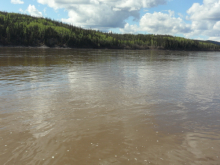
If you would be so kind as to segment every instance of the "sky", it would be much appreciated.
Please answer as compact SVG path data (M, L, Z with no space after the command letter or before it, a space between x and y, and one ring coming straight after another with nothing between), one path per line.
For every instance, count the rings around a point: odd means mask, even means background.
M28 14L32 16L49 18L84 28L89 28L107 32L123 33L142 34L167 34L175 36L179 36L192 39L220 41L220 0L1 0L0 11Z

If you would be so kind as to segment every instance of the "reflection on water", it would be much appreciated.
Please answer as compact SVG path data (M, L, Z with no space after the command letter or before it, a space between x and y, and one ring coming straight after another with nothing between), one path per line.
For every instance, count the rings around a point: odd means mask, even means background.
M219 84L220 78L220 54L216 52L194 52L160 51L151 50L145 51L109 50L63 50L41 49L16 49L0 48L0 162L5 165L18 164L54 164L58 165L69 164L101 164L105 165L112 164L154 164L163 165L180 164L201 165L220 164L220 116L219 112L220 96L220 88Z

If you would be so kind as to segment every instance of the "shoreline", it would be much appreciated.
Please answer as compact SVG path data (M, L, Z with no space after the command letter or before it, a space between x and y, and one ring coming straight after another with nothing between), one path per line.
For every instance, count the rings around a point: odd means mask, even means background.
M48 49L110 49L117 50L115 49L122 50L167 50L167 49L152 47L153 46L149 47L139 47L133 48L127 47L121 48L123 47L113 47L109 48L103 47L96 48L92 47L72 47L58 46L54 46L50 47L45 45L37 46L24 46L20 45L22 46L10 45L0 45L0 48L33 48Z
M86 47L82 48L72 47L64 47L58 46L50 47L45 45L37 46L23 46L7 45L0 45L0 48L28 48L33 49L31 48L36 49L34 48L39 49L98 49L115 50L156 50L173 51L204 51L219 52L220 50L191 50L175 49L165 49L160 47L158 48L159 47L150 46L146 48L132 48L128 47L120 48L113 48L115 47L109 48L103 48L105 47L101 48L102 47L98 48Z

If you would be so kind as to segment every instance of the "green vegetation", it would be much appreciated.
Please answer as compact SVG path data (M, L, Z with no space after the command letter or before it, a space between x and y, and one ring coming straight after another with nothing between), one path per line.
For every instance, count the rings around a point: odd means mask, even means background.
M50 47L57 46L63 47L82 48L117 48L121 49L125 48L130 49L142 49L155 48L159 49L182 50L220 50L220 45L213 43L202 41L193 40L187 39L180 37L175 37L167 35L146 35L140 34L136 35L130 34L121 34L105 33L89 29L84 29L74 26L60 22L49 19L32 17L27 15L19 14L12 13L0 12L0 45L27 46L37 46L46 45Z

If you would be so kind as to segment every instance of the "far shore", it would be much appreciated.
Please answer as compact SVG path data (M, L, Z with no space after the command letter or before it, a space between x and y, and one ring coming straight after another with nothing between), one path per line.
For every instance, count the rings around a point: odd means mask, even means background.
M45 45L37 46L25 46L9 45L0 45L0 48L28 48L32 49L30 48L48 49L108 49L112 50L111 49L115 50L119 49L117 50L157 50L174 51L220 51L220 50L189 50L177 49L171 50L173 49L166 49L159 47L152 46L146 47L135 47L137 48L125 47L122 48L116 47L107 48L103 47L96 48L90 47L83 47L85 48L81 47L80 48L75 47L59 46L54 46L50 47Z
M127 46L128 47L119 48L121 47L113 47L109 48L103 47L94 47L96 48L90 47L75 47L59 46L52 46L50 47L45 45L37 46L25 46L9 45L0 45L0 48L4 47L7 48L36 48L51 49L123 49L127 50L125 49L130 50L147 50L151 49L160 50L167 50L162 48L150 46L151 47L139 47L131 48Z
M45 45L39 46L22 46L8 45L0 45L0 48L5 48L3 47L8 48L53 48L62 49L60 48L64 49L68 49L66 48L70 49L71 48L65 47L57 47L59 46L53 47L49 47Z

